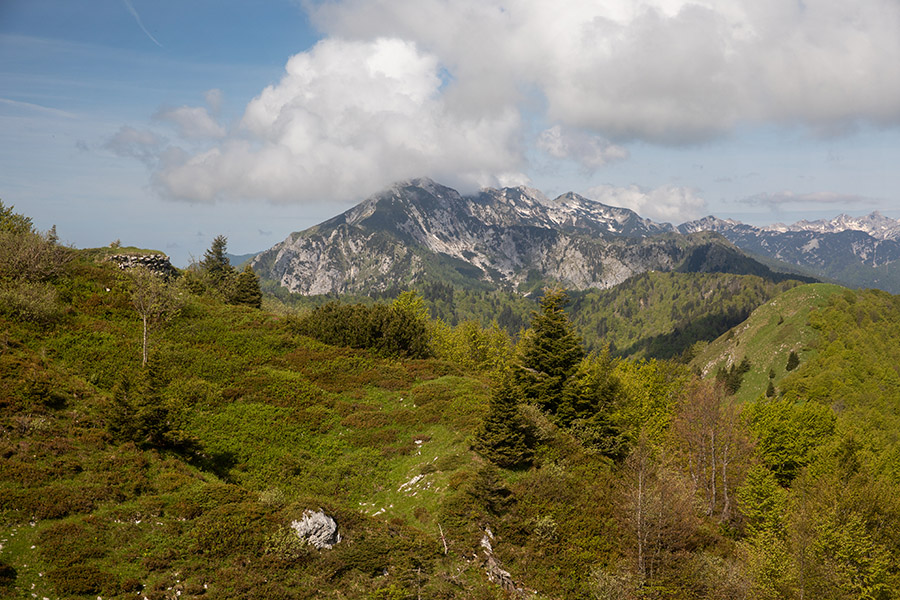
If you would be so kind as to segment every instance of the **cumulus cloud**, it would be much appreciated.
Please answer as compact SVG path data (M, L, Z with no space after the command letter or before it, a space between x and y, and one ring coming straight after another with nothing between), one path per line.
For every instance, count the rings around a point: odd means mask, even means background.
M692 143L728 133L745 123L798 123L820 133L839 133L858 121L892 127L900 122L900 6L893 0L783 2L778 0L622 0L607 2L571 0L562 11L556 3L535 0L512 3L494 0L333 0L313 3L310 11L318 26L327 33L353 39L392 36L413 41L439 58L454 76L446 96L459 106L475 111L493 109L520 101L522 90L536 91L543 97L550 123L590 130L613 141L640 140L668 144Z
M157 148L158 166L152 180L167 195L193 201L238 198L291 202L356 200L398 179L427 175L465 190L480 185L527 184L525 155L530 144L554 159L574 162L590 173L629 156L627 145L636 141L664 145L695 144L758 125L798 125L815 134L839 135L859 124L900 127L900 6L896 0L807 0L803 3L775 0L569 0L564 6L543 0L304 0L303 4L326 39L288 60L283 78L250 101L239 124L229 131L216 121L223 100L220 89L206 92L206 107L163 108L155 117L174 126L187 148ZM679 218L703 203L689 188L625 189L620 197L656 217ZM525 128L523 115L541 125Z
M180 137L189 140L216 139L224 137L226 133L225 129L215 121L204 107L193 107L183 106L175 108L162 108L153 115L156 120L168 122L174 125Z
M593 171L611 162L627 159L629 154L626 148L611 143L604 138L579 131L570 130L557 125L542 132L537 141L537 146L551 156L562 159L571 159L579 163L588 171Z
M323 40L310 50L292 57L280 82L265 89L248 104L238 129L204 152L190 154L173 149L154 175L154 183L173 197L206 202L221 198L263 198L277 202L300 202L327 199L343 201L357 200L394 181L426 174L462 188L528 181L517 170L523 161L518 140L521 125L518 111L510 105L472 115L449 106L442 94L441 66L436 56L420 50L414 42L381 38L370 41ZM158 115L186 128L188 121L184 108ZM215 133L219 129L203 126L202 133ZM196 122L198 113L190 113Z
M765 206L775 209L788 205L801 205L805 206L828 205L866 205L877 204L873 199L858 195L828 192L796 193L789 190L775 193L762 193L742 199L742 203L758 206Z
M585 196L607 205L629 208L643 217L658 221L678 223L697 218L706 212L706 201L692 188L668 185L650 189L634 185L619 187L608 185L599 185L586 191Z

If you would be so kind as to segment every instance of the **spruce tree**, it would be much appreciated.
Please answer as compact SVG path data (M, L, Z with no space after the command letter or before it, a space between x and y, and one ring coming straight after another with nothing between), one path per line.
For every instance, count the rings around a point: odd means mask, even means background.
M260 287L259 278L248 264L234 279L231 289L231 293L229 299L229 303L234 304L245 304L257 308L261 308L262 298L262 293Z
M532 314L531 326L525 333L519 347L518 361L513 373L525 400L536 404L550 414L555 414L563 401L563 393L568 379L574 374L584 357L584 351L580 339L563 309L568 299L565 291L560 288L547 288L541 302L539 311Z
M527 426L519 412L517 390L510 373L504 370L499 376L492 390L489 406L489 410L476 435L474 449L486 459L503 468L512 468L529 464L533 455L529 446Z
M218 235L214 239L210 248L205 252L204 257L200 264L201 269L214 280L221 281L225 279L234 272L234 268L231 266L230 261L226 255L227 239L224 235Z
M792 350L789 355L786 366L786 370L790 371L794 369L800 364L799 357L796 352Z

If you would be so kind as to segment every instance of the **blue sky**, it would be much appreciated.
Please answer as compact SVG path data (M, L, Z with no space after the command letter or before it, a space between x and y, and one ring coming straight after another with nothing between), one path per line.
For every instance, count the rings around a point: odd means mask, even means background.
M483 185L530 185L552 196L571 190L609 204L626 206L653 220L677 223L709 214L760 224L872 212L900 218L900 5L892 0L786 2L782 0L571 0L564 4L539 0L267 0L3 0L0 4L0 198L80 248L121 242L164 250L180 266L201 255L216 234L226 234L232 253L259 251L350 206L399 179L425 175L467 192Z

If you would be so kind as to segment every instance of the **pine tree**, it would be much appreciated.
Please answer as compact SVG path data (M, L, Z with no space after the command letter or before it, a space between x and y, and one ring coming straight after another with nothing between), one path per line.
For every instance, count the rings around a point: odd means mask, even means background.
M530 464L532 453L528 443L527 426L519 413L517 391L510 373L506 371L500 374L491 394L488 412L477 433L474 448L481 455L500 467L511 468Z
M566 293L560 288L547 288L540 304L540 311L533 313L530 327L525 333L519 347L519 359L514 371L515 380L522 392L524 399L535 403L549 414L555 414L563 401L563 393L567 381L575 372L584 357L584 352L580 339L563 309L568 299Z

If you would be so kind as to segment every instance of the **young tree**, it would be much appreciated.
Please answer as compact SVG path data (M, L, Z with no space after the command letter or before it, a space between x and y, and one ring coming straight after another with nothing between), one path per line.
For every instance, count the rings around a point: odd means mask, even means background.
M235 276L231 286L229 297L229 303L234 304L243 304L256 308L260 308L262 303L262 293L260 287L259 277L253 271L248 263L243 270Z
M508 370L500 374L492 390L488 412L477 433L474 448L478 453L500 467L511 468L526 465L531 461L531 449L528 444L527 428L522 417L519 413L516 389Z
M798 366L800 362L799 357L796 352L792 350L789 355L786 366L786 371L792 371Z
M575 372L584 356L581 340L563 309L569 299L562 288L547 288L540 304L540 311L533 313L530 327L525 333L518 347L518 360L514 370L514 376L525 400L536 404L551 415L556 415L563 399L563 394L567 381Z
M141 317L143 327L142 344L142 365L146 367L148 361L149 339L149 330L151 325L177 311L179 307L179 301L175 292L162 276L143 267L129 269L126 274L132 285L132 304Z

